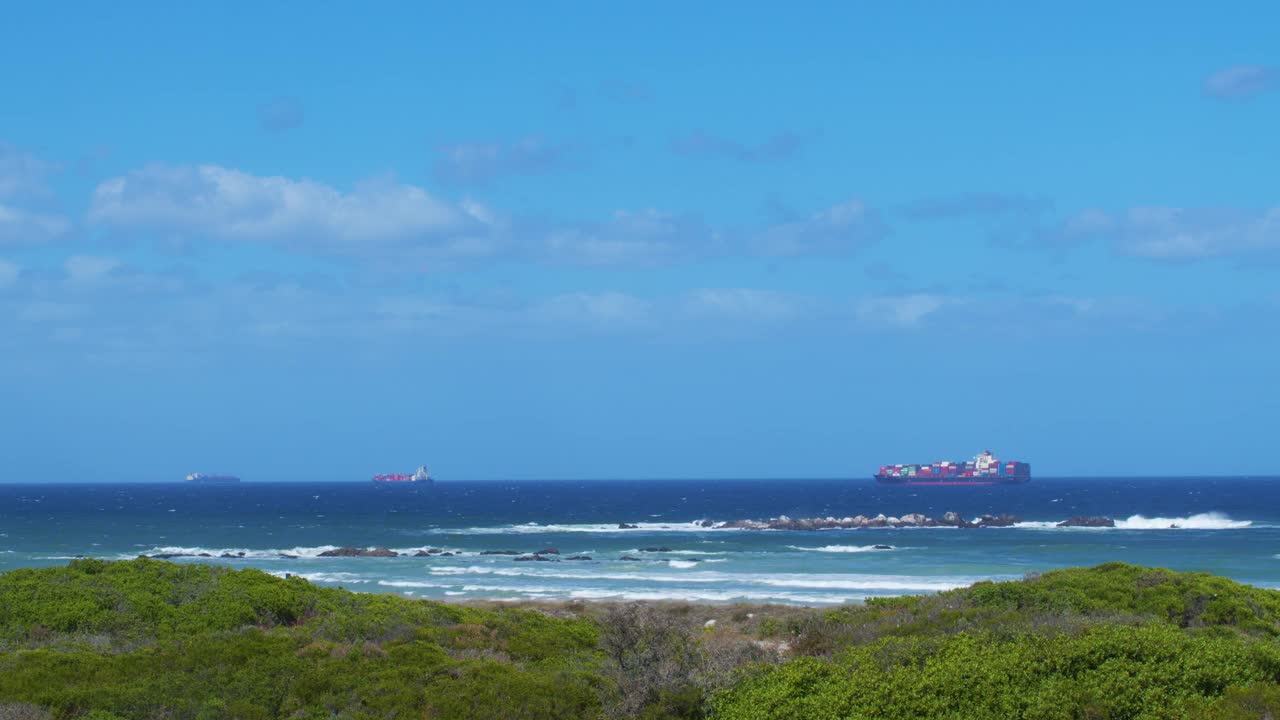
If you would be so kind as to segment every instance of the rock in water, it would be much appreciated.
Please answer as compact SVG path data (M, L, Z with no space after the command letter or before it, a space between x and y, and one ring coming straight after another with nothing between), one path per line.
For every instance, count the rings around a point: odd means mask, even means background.
M384 547L369 549L358 548L348 546L330 550L319 553L319 557L398 557L399 553L388 549Z

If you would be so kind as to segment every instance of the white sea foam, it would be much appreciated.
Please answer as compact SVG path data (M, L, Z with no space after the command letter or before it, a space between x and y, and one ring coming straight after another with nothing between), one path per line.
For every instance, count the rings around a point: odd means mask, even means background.
M667 550L658 552L652 551L647 551L659 555L678 555L709 556L725 555L734 554L727 551L709 551L687 550ZM622 554L637 554L643 552L647 552L634 547L633 549L622 551ZM588 554L593 551L583 551Z
M330 559L321 557L321 553L338 549L336 545L321 545L323 546L261 549L241 548L218 548L163 546L158 546L135 553L120 554L116 557L123 559L130 559L142 554L149 555L165 554L195 556L208 555L213 559L229 559L220 557L226 553L238 559L273 560L282 559ZM411 556L417 552L434 548L449 552L453 552L455 556L471 556L480 554L474 551L465 551L446 547L428 546L400 548L391 549L403 556Z
M124 554L119 557L126 559L142 554L149 555L167 554L199 556L204 553L218 559L222 554L228 554L239 557L239 553L244 553L243 559L280 559L282 555L289 555L298 558L316 558L323 552L335 549L339 546L326 545L313 547L298 547L283 549L216 548L167 546L159 546L148 549L135 554Z
M669 560L668 564L671 568L680 569L687 569L697 567L698 563L695 561Z
M1239 529L1251 527L1254 522L1247 520L1234 520L1220 512L1209 512L1182 517L1148 517L1138 514L1122 519L1115 519L1115 530L1156 530L1179 529L1210 530ZM1079 530L1092 531L1113 529L1102 527L1058 527L1058 521L1026 521L1017 523L1014 527L1025 529L1064 530Z
M319 572L303 573L280 571L271 571L269 574L279 577L283 577L289 575L300 577L312 582L341 583L367 583L372 581L353 573L337 572L331 573Z
M1154 517L1150 518L1140 515L1133 515L1126 519L1116 521L1116 528L1121 529L1139 530L1160 529L1190 529L1205 530L1238 529L1250 527L1253 522L1246 520L1233 520L1225 514L1216 512L1207 512L1179 518Z
M795 573L732 573L713 571L672 574L639 572L633 573L603 572L599 573L498 567L472 566L466 568L454 567L439 567L428 570L433 574L445 576L488 575L504 577L571 580L622 581L635 583L704 584L735 585L879 591L909 591L934 592L964 587L989 577L957 576L910 576L906 575Z
M648 522L626 523L636 527L630 528L619 528L618 523L590 524L548 524L530 523L491 527L451 528L430 528L422 531L433 534L480 535L563 533L613 533L636 532L705 532L712 529L700 526L700 521L682 522Z
M864 546L842 545L830 545L819 547L806 547L790 545L787 548L800 551L832 553L857 553L884 550L883 545L879 548L870 545Z

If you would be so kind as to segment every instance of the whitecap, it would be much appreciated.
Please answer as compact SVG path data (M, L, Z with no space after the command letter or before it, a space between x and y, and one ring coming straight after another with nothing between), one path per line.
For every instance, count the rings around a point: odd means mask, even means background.
M339 583L368 583L370 580L353 573L337 572L329 573L319 572L303 573L280 571L272 571L268 574L278 577L284 577L288 575L302 578L312 582Z
M678 569L687 569L697 567L698 563L695 561L669 560L668 564L671 568Z
M1143 530L1166 529L1190 529L1205 530L1238 529L1250 527L1253 521L1245 520L1233 520L1225 514L1217 512L1207 512L1180 518L1153 517L1149 518L1137 513L1123 520L1116 520L1117 529Z
M530 523L491 527L449 528L430 528L423 531L430 534L485 535L559 533L612 533L635 532L705 532L713 529L702 526L699 521L681 523L677 522L648 522L626 523L635 527L620 528L618 523L590 524L546 524Z
M842 545L830 545L818 547L807 547L788 545L789 549L812 552L837 553L851 553L870 552L880 550L885 550L884 546L877 547L870 545L864 546Z

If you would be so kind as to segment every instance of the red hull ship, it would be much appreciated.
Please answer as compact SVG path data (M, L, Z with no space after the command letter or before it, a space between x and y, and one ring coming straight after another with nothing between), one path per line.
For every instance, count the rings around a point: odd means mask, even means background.
M1016 461L1000 461L987 450L970 461L964 462L939 461L930 464L884 465L874 477L880 484L906 485L965 486L1027 483L1031 479L1030 464Z
M375 474L372 478L373 481L379 483L430 483L432 480L425 466L420 466L414 473L410 474L395 473L385 474Z

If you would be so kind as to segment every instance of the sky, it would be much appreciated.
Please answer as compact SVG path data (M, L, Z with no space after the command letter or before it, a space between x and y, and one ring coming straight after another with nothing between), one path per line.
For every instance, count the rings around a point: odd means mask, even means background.
M381 3L372 9L337 3L48 3L7 6L0 40L0 482L173 481L192 471L237 473L247 481L357 480L426 464L440 480L868 477L880 464L967 458L984 449L1030 463L1038 476L1277 474L1275 427L1280 408L1280 8L1273 3L962 3L665 3Z

